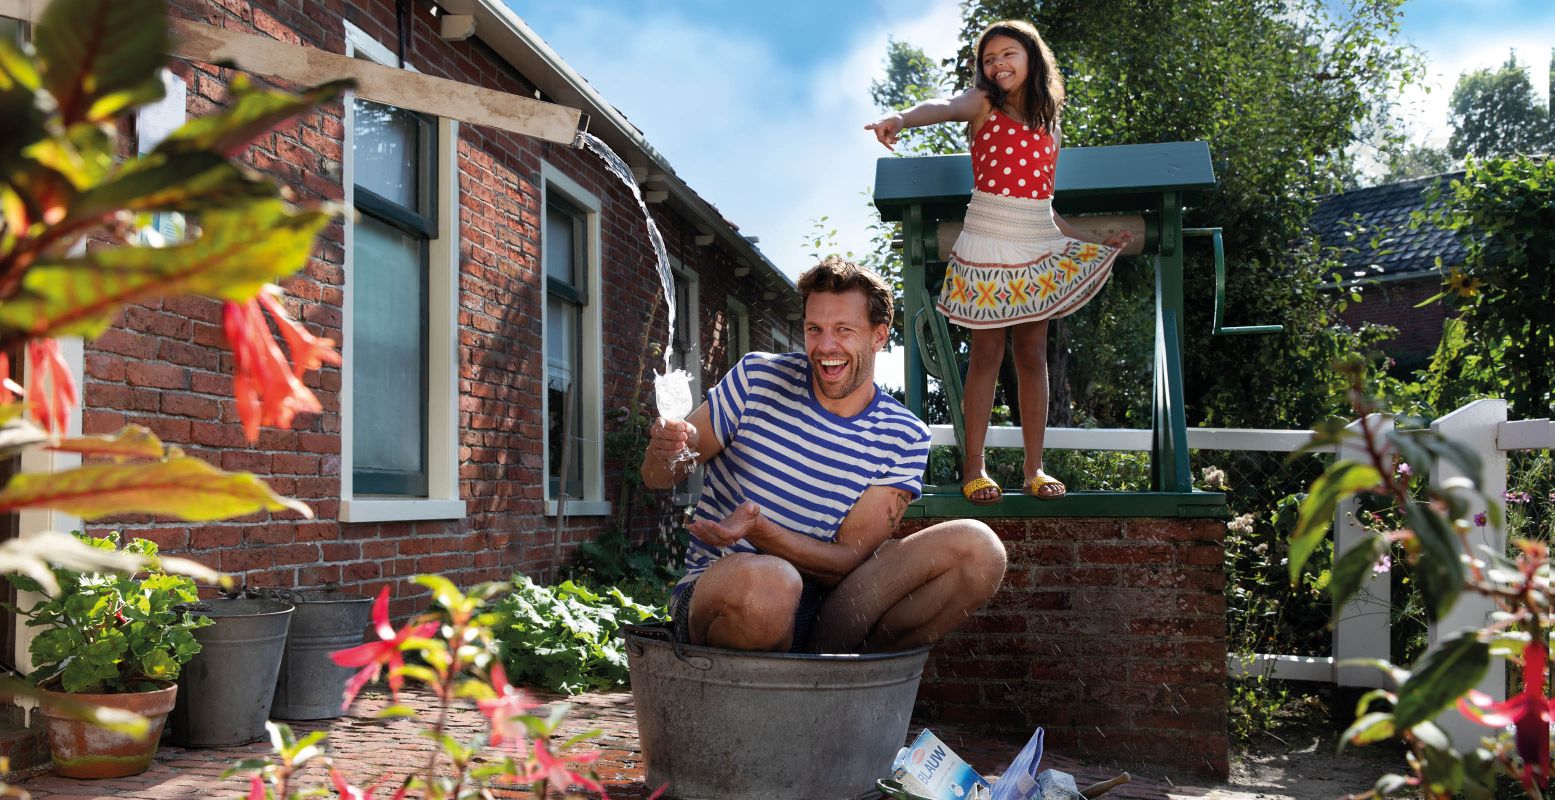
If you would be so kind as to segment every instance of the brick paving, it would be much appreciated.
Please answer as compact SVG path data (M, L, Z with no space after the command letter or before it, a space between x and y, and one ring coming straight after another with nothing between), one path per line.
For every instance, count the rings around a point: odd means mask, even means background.
M162 800L186 797L240 798L246 795L246 783L239 776L222 780L221 773L238 759L265 755L269 751L266 742L236 747L194 750L162 745L153 766L145 773L127 778L89 781L64 778L48 773L23 781L20 786L41 800L87 800L91 798L123 798L127 800ZM371 714L388 704L386 698L368 694L358 701L355 716L323 721L290 723L295 731L327 730L336 762L358 785L383 775L391 785L431 752L431 743L417 735L421 723L416 720L377 721ZM554 695L542 697L549 703L570 702L573 706L562 729L565 736L597 728L600 732L586 747L603 751L597 768L611 798L644 800L652 791L643 784L643 765L629 691L580 695L569 700ZM1000 773L1024 743L979 734L966 725L933 725L936 734L983 774L992 777ZM1135 772L1135 781L1107 795L1118 800L1147 800L1155 798L1213 798L1223 800L1276 795L1241 793L1227 787L1187 786ZM1110 777L1115 770L1082 762L1049 752L1042 765L1073 773L1081 786ZM472 709L455 712L448 731L462 740L482 729L487 722ZM429 696L408 692L400 698L413 707L432 709ZM322 768L309 767L302 781L323 780ZM513 798L530 796L517 789L497 795ZM911 738L922 726L915 721L908 732Z

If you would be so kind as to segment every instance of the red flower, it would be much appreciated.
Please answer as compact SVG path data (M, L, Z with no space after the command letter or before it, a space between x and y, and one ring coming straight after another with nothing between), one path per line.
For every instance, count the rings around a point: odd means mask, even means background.
M315 395L301 382L301 375L326 363L338 365L342 362L332 340L312 336L288 315L274 295L280 291L278 287L266 286L256 297L243 304L226 302L223 309L224 332L235 356L234 393L247 440L256 441L260 425L288 428L297 411L320 412L322 407ZM265 314L267 310L288 343L295 365L290 365L276 342Z
M1522 784L1531 790L1534 785L1544 786L1550 777L1550 705L1544 691L1548 654L1547 642L1536 640L1526 646L1523 653L1523 692L1507 701L1497 703L1483 693L1471 690L1466 698L1459 698L1458 707L1469 718L1489 727L1515 726L1517 751L1523 760Z
M287 343L293 363L293 373L299 378L308 371L320 368L325 363L337 366L341 365L341 356L335 349L335 343L332 339L314 336L303 327L291 319L285 308L277 298L281 291L279 287L269 286L258 294L256 299L277 323L283 338Z
M376 598L373 608L373 620L381 641L367 643L359 646L331 653L331 659L338 665L345 667L362 667L349 681L345 689L342 711L346 710L363 687L378 676L384 663L389 665L388 680L392 694L397 700L397 691L404 684L400 671L404 664L400 649L401 644L412 637L426 637L439 628L438 622L410 623L396 633L388 618L388 602L389 590L386 585Z
M575 785L600 793L605 798L605 788L599 781L590 776L576 772L569 767L590 764L602 755L598 752L592 752L570 757L557 757L550 752L549 743L543 739L537 739L534 744L532 760L525 778L531 782L542 780L546 781L548 787L553 787L565 793L567 787Z
M331 768L329 774L341 800L373 800L378 785L376 782L364 788L357 787L350 784L338 770ZM390 798L390 800L403 800L411 784L407 780Z
M498 695L495 699L479 700L477 704L482 714L491 721L490 745L497 746L510 739L514 742L515 754L519 757L525 756L525 725L516 718L539 706L530 701L525 693L509 684L504 671L500 663L494 663L491 669L491 682Z
M18 396L25 394L25 389L13 380L10 376L10 363L8 354L0 351L0 403L10 403Z
M51 435L60 435L65 432L70 408L77 402L76 388L71 370L61 355L57 339L35 339L27 341L28 357L31 363L31 374L28 381L27 398L33 418Z

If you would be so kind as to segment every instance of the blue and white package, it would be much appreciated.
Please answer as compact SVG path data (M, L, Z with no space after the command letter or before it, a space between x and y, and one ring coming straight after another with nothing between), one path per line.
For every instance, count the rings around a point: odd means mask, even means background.
M1038 727L1021 751L993 786L991 800L1026 800L1038 796L1038 782L1036 777L1043 752L1044 729Z
M893 765L893 776L907 791L936 800L989 800L991 787L983 778L928 729L924 729L910 746L899 753Z

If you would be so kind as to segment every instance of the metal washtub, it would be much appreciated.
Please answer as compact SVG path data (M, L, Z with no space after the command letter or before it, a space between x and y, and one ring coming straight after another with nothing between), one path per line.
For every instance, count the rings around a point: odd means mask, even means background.
M928 647L893 653L808 655L748 652L675 644L666 626L627 626L621 631L626 643L634 703L649 787L669 784L668 795L683 800L848 800L879 797L874 781L889 774L893 758L904 743Z
M270 715L276 719L311 720L341 716L344 687L355 670L335 664L330 657L330 653L362 644L371 614L373 597L330 590L286 591L281 595L295 605Z

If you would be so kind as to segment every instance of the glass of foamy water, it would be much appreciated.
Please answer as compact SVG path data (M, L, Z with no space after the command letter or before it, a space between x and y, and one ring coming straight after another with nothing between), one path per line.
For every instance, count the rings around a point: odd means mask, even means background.
M662 374L655 375L655 397L659 416L667 420L683 420L693 411L693 400L689 374L683 370L675 370ZM695 460L698 454L688 446L677 457L677 461Z

